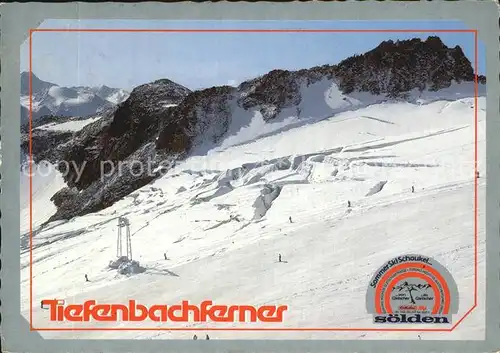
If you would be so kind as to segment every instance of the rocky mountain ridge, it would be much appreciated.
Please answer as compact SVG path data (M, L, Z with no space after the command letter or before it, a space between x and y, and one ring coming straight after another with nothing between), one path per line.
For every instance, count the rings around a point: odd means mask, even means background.
M303 97L307 89L320 82L326 82L328 87L337 86L343 96L343 104L352 104L351 93L369 93L381 101L407 99L410 92L437 91L449 87L452 83L471 82L475 78L472 66L460 47L449 48L437 37L430 37L426 40L387 41L365 54L352 56L335 65L327 65L296 71L274 70L260 77L242 83L237 87L219 86L193 92L167 79L136 87L127 99L97 121L87 126L73 135L50 136L49 150L34 154L35 161L45 158L49 153L52 161L72 161L76 168L63 175L68 186L53 197L57 202L58 210L51 220L67 219L108 207L121 198L158 177L176 161L184 158L202 147L209 149L221 143L233 126L241 125L241 117L257 111L265 121L271 122L281 118L284 111L295 111L298 118L309 119L301 110ZM136 173L132 161L138 161L149 164L149 172ZM77 170L83 166L85 170L79 179ZM100 169L103 163L107 165L104 176ZM118 165L122 166L120 172L111 173ZM478 79L483 85L486 79L481 75Z

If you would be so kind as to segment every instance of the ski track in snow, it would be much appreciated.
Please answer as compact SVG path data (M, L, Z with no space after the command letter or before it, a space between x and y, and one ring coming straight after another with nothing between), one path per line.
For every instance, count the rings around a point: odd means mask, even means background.
M64 183L59 175L33 179L34 250L33 255L34 327L54 326L48 319L48 311L38 308L41 298L57 298L79 303L91 299L108 303L124 303L131 297L144 304L175 304L185 299L197 304L206 299L222 304L287 304L284 327L372 327L372 317L365 312L365 295L368 283L375 270L390 258L406 253L419 253L433 257L449 269L457 282L460 295L459 319L473 304L474 273L473 174L474 143L473 98L461 98L456 101L436 101L424 104L381 103L341 113L333 117L261 137L188 159L163 178L138 190L105 210L70 220L39 227L55 209L49 199ZM420 333L423 339L484 339L484 243L485 179L479 181L479 270L478 307L451 333ZM230 332L208 332L212 339L284 339L416 339L417 332ZM133 254L147 272L127 277L106 269L116 254L117 218L125 215L131 222ZM45 338L147 339L192 338L194 332L170 331L41 332ZM29 316L29 255L27 251L29 212L26 177L21 175L21 216L22 244L21 265L22 313ZM485 174L485 111L478 109L478 171ZM205 337L204 324L190 323L185 327L196 328L198 337ZM180 326L143 322L135 326ZM244 324L248 327L272 327L276 324ZM277 263L277 253L283 254L284 263ZM229 323L219 327L235 327L243 324ZM91 281L85 284L83 274L88 274ZM485 98L480 96L479 105L484 106ZM128 323L114 324L125 328ZM348 199L353 207L345 207Z

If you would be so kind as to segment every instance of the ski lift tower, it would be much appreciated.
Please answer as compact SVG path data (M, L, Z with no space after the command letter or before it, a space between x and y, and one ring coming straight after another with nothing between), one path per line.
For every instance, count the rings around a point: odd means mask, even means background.
M124 217L118 217L118 226L117 249L117 257L120 258L125 257L129 260L132 260L132 251L130 231L130 223L128 219ZM122 244L123 233L123 229L125 229L126 247L126 252L124 255Z

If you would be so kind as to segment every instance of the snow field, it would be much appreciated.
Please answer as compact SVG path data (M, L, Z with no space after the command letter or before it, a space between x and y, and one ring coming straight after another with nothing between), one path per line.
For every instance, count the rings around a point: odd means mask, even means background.
M176 304L184 299L196 303L209 299L222 304L287 304L289 308L280 327L373 327L372 318L365 310L365 295L369 280L377 268L392 257L406 253L419 253L433 257L447 267L457 282L461 299L457 321L473 305L474 273L474 142L473 99L460 92L454 101L430 95L415 103L380 102L306 124L296 119L296 128L270 124L266 136L256 135L257 130L234 129L230 142L204 156L193 157L180 164L167 175L100 212L47 226L34 237L33 292L34 327L53 326L48 320L48 312L39 308L39 299L54 297L80 303L88 299L121 304L132 298L143 304ZM420 333L423 339L484 339L484 202L485 178L479 181L479 306L451 333ZM418 333L376 332L339 332L209 331L210 338L392 339L397 338L415 338ZM145 273L127 277L106 269L109 261L116 257L117 216L125 216L130 220L134 258L147 268ZM203 337L205 324L189 323L185 327L200 329L195 332L170 331L146 332L124 331L42 332L46 338L121 338L154 339ZM478 112L478 169L485 174L485 98L480 96ZM25 316L29 310L29 253L21 254L22 310ZM35 197L33 208L48 208L48 195L60 184L54 179L38 189L48 191ZM182 324L144 322L114 324L122 326L177 327ZM277 324L221 324L216 327L273 327ZM259 203L263 190L269 190L273 196ZM35 225L48 217L43 213L34 215ZM284 263L277 263L278 252L282 254ZM84 283L83 274L88 274L91 282ZM336 105L333 93L327 103Z

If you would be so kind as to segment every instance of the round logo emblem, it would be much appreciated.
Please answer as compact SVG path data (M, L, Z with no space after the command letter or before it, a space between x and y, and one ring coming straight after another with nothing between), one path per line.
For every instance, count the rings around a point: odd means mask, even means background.
M380 324L387 323L412 324L450 324L452 320L452 315L458 313L458 288L452 276L446 268L430 257L414 254L409 254L396 257L385 263L377 270L370 281L366 296L366 307L368 312L374 316L374 323Z

